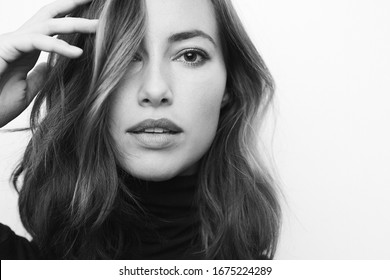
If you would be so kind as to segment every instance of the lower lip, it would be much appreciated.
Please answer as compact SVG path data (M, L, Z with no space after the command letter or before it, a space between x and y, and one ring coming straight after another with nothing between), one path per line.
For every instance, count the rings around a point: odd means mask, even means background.
M130 133L143 147L151 149L161 149L168 148L174 145L178 141L180 133L173 134L165 133Z

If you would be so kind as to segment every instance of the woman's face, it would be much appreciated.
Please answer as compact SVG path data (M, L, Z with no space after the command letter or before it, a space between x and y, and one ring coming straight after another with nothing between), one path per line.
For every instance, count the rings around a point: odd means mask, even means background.
M178 175L184 175L196 172L198 162L209 148L215 136L222 102L225 96L226 74L213 6L209 0L146 0L147 14L147 26L143 46L138 52L113 98L110 110L110 128L118 152L117 159L122 168L134 176L142 179L155 181L166 180Z

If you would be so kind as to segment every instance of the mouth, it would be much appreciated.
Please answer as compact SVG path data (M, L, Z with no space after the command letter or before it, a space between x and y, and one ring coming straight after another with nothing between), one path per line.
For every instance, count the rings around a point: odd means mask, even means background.
M155 150L159 150L171 148L177 146L183 139L181 134L183 131L180 127L171 121L167 119L161 119L155 120L151 119L147 119L139 123L127 130L127 131L136 141L141 147L148 149Z
M144 133L151 134L177 134L180 132L164 129L165 128L155 127L153 128L147 128L142 130L136 131L131 131L131 133L138 134Z
M160 119L156 120L152 119L146 119L127 130L127 132L138 134L146 133L147 134L177 134L183 132L183 130L177 125L173 122L168 119Z

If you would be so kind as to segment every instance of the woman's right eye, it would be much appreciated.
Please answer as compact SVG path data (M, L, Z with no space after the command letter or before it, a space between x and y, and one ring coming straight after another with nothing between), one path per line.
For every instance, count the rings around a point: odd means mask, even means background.
M131 61L134 62L138 62L142 61L142 56L140 54L136 53L133 57Z

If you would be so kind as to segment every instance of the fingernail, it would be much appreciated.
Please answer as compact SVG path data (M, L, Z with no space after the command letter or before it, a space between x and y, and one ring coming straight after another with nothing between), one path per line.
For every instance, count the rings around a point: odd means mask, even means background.
M70 46L71 51L76 54L79 55L80 55L84 52L83 51L81 48L73 46Z

